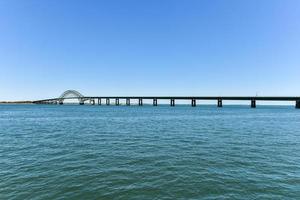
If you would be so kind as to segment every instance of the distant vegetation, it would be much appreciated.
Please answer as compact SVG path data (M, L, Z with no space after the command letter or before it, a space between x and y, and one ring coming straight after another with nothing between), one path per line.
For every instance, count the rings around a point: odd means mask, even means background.
M30 104L33 102L31 101L0 101L0 104Z

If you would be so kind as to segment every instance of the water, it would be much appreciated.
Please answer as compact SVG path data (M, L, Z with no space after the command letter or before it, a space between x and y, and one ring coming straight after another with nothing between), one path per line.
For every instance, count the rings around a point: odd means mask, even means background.
M195 108L188 106L171 107L167 106L142 106L72 106L38 105L0 105L0 199L136 199L140 200L149 199L300 199L300 111L288 106L268 106L251 109L247 106L226 106L220 109L213 106L199 106Z

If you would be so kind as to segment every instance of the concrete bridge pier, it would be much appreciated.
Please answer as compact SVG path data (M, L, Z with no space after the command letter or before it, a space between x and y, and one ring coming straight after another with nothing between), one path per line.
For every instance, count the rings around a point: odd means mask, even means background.
M194 99L191 100L191 105L192 107L196 107L196 100Z
M129 106L130 106L130 99L128 97L126 100L126 105Z
M143 106L143 99L141 98L139 98L139 106Z
M79 105L84 105L84 99L79 99Z
M157 99L155 97L153 100L153 106L157 106Z
M101 103L101 98L98 98L98 105L101 105L102 101Z
M110 99L108 98L106 98L106 105L110 105Z
M90 103L91 105L95 105L95 100L94 99L90 99Z
M251 108L256 108L256 102L253 98L251 101Z
M175 106L175 99L171 99L170 102L170 106L173 106L171 107Z
M222 99L218 99L218 102L217 107L222 107Z
M297 99L295 108L300 109L300 100L298 100Z
M119 98L116 98L115 102L116 106L119 106Z

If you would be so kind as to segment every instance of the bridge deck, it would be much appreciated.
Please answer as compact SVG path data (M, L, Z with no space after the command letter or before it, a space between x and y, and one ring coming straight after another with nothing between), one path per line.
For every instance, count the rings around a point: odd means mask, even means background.
M141 106L143 105L143 100L149 99L153 100L153 106L157 106L157 100L170 100L170 105L175 107L175 100L190 100L193 107L197 106L196 105L196 100L217 100L217 106L222 107L222 100L228 100L251 101L251 108L256 108L256 101L296 101L295 107L300 109L300 97L274 96L259 96L261 97L255 96L81 96L79 97L68 97L47 99L35 101L32 103L39 104L63 104L63 101L67 99L78 99L81 106L86 101L90 100L91 104L95 105L95 101L97 98L99 106L101 103L101 99L106 99L106 105L110 105L110 99L116 99L115 103L117 106L120 105L119 100L122 99L126 99L126 105L130 105L130 100L134 99L138 99L138 105Z
M226 100L247 100L268 101L295 101L300 100L300 97L293 96L257 96L86 96L82 97L72 97L62 98L65 99L79 99L77 98L84 99L153 99L168 100L172 99L177 100L193 100L191 99L200 100L219 100L217 99ZM46 99L34 101L32 102L51 101L60 100L60 98L52 98L50 99Z
M256 107L256 101L296 101L296 108L300 108L300 97L292 96L234 96L84 96L77 91L73 90L67 90L58 98L46 99L34 101L31 103L40 104L63 104L64 100L71 99L78 99L80 105L83 105L85 101L89 100L91 104L95 105L95 100L98 100L98 105L101 105L101 100L104 99L106 100L106 105L110 105L110 99L115 99L115 105L120 105L119 99L126 99L126 105L130 106L130 99L138 99L138 105L141 106L143 105L143 100L149 99L153 100L153 106L157 106L157 100L170 100L170 105L175 107L175 100L190 100L193 107L197 106L196 105L196 100L217 100L217 106L222 108L222 100L246 100L251 101L251 107L254 108Z

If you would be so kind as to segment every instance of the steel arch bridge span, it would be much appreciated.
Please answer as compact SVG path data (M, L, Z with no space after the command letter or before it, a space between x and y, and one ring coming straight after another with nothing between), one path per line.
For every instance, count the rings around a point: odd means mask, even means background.
M82 94L75 90L68 90L64 92L63 92L59 98L59 99L74 98L83 98L84 96Z
M61 104L63 104L64 100L67 99L78 99L80 105L84 104L85 99L86 100L82 94L75 90L68 90L64 92L63 92L58 99L58 103Z

